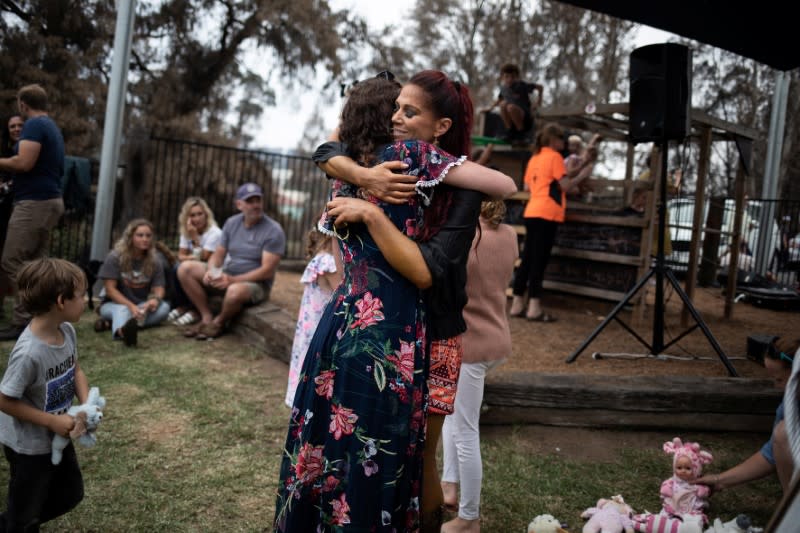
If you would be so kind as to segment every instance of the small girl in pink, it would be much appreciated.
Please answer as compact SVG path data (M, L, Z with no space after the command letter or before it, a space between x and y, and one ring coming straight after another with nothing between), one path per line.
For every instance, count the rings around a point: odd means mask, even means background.
M686 514L703 516L703 524L707 522L704 511L708 504L707 499L710 493L709 488L705 485L692 483L701 475L703 466L711 462L713 458L711 454L701 450L699 444L690 442L682 443L681 439L676 438L663 444L663 450L668 454L674 455L673 462L673 476L662 483L660 491L663 507L661 513L673 517L681 517Z
M287 390L285 400L287 406L292 407L300 373L308 347L331 295L342 279L342 271L338 257L338 247L334 248L332 237L325 235L314 229L309 232L307 239L309 256L312 256L301 277L300 282L306 285L302 298L292 348Z

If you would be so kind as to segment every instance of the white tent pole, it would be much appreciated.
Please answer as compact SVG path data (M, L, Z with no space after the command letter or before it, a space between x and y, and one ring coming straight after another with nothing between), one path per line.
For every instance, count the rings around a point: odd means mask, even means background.
M776 200L778 196L778 186L783 139L785 134L785 122L790 78L785 71L777 71L775 79L775 86L770 122L765 170L762 182L762 197L766 200ZM775 221L775 202L769 201L764 205L759 218L759 233L755 253L756 263L755 267L757 272L764 274L769 267L775 247L780 246L780 242L772 242L772 228Z
M119 149L124 110L128 71L135 14L136 0L117 0L117 14L115 31L113 59L104 126L98 186L92 235L91 260L103 260L110 247L111 228L114 205L115 184L119 155Z

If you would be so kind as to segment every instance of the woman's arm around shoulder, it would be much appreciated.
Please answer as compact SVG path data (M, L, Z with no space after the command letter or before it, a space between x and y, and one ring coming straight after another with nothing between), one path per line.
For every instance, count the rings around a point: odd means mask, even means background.
M470 161L466 161L460 165L450 169L445 181L449 185L465 189L474 190L482 193L493 199L505 199L518 191L517 185L512 178L503 173L485 166Z
M327 142L317 148L312 158L315 163L329 176L363 188L369 193L379 199L388 203L398 204L405 203L415 192L416 178L400 173L409 166L401 161L388 161L372 167L365 167L360 165L349 156L343 143L335 142Z

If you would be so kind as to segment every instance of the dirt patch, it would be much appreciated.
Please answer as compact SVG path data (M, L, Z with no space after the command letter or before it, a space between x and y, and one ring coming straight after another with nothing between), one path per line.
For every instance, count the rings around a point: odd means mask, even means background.
M544 302L547 309L559 319L553 323L534 323L518 318L511 318L513 353L506 362L494 371L499 374L526 371L604 375L681 375L727 377L728 372L701 329L697 328L661 354L680 358L611 359L593 359L592 352L645 355L647 349L618 323L612 321L572 364L564 362L598 326L615 305L607 301L554 292L545 295ZM693 303L736 371L743 377L766 378L767 374L761 366L745 359L746 337L752 334L796 335L800 327L800 312L765 309L745 303L735 303L732 319L724 319L724 299L720 289L697 288ZM270 297L273 302L284 307L292 316L297 314L303 288L297 272L279 271ZM653 287L648 287L644 319L638 320L632 311L622 311L617 317L630 326L649 344L653 339ZM682 303L677 295L669 288L666 293L664 342L668 343L686 330L681 324ZM695 325L690 315L688 327Z
M529 425L515 427L513 431L520 453L535 455L552 455L561 457L580 458L593 462L614 463L620 461L619 450L623 448L634 449L656 449L653 443L663 442L672 437L662 437L667 433L641 431L637 432L627 432L570 427ZM500 426L486 426L481 428L481 435L485 438L507 438L508 428Z

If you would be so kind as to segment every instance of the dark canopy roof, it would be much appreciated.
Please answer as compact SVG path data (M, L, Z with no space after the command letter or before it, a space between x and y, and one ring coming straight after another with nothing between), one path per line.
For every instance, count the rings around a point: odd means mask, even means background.
M607 14L613 17L640 23L730 51L780 70L791 70L800 66L800 48L797 41L798 28L797 19L789 13L790 3L745 4L716 0L682 0L660 1L624 0L561 0L569 4Z

